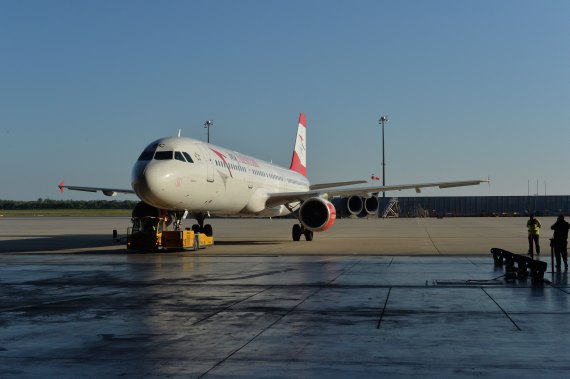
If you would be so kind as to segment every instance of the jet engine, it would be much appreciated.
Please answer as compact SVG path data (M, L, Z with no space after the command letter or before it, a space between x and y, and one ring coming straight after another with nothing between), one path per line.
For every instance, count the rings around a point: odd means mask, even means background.
M363 208L359 214L358 213L358 217L365 217L371 215L376 215L378 214L379 206L379 201L377 196L371 196L371 197L363 199Z
M358 215L362 212L364 207L364 203L362 198L358 196L351 196L346 199L346 207L350 215Z
M337 211L337 218L343 218L347 217L356 216L360 214L363 210L364 206L362 197L357 196L352 196L348 197L334 197L331 201L333 205Z
M307 200L302 204L299 210L299 219L305 228L311 231L321 232L328 229L333 225L336 218L336 210L332 203L324 199L318 197L314 197Z

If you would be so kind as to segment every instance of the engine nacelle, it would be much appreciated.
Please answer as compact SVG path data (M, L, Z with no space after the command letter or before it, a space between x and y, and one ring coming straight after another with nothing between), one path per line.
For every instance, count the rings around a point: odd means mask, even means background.
M362 210L358 215L358 217L365 217L371 215L376 215L378 214L379 206L379 201L377 196L372 196L368 198L364 198L363 201L364 205Z
M332 203L324 199L318 197L314 197L307 200L302 204L299 210L299 218L304 227L309 230L319 232L329 229L334 223L336 219L336 210Z
M364 204L363 199L359 196L349 196L346 201L346 205L348 212L352 215L358 215L362 212L364 208Z

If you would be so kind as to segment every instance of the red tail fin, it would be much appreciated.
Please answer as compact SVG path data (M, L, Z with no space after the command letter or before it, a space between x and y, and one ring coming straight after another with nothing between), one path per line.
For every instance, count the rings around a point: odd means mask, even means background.
M306 169L306 117L302 112L299 117L299 121L296 140L295 146L291 163L290 170L296 171L304 176L307 176Z

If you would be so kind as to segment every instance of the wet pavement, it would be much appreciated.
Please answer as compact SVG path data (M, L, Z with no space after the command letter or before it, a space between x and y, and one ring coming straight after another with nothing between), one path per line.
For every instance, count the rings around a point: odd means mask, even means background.
M481 378L567 378L570 368L566 355L570 348L570 291L567 272L546 273L547 283L534 283L529 279L505 280L503 267L494 265L491 254L451 256L396 255L370 256L347 251L345 255L287 255L286 243L250 245L251 254L223 253L224 245L194 253L127 254L114 248L78 250L75 242L71 250L14 252L0 251L0 378L150 378L292 377ZM90 234L80 229L78 235Z
M554 282L534 285L529 281L504 282L502 267L494 267L491 256L446 258L436 257L249 257L176 254L152 256L138 255L1 255L0 372L1 378L74 377L372 377L529 377L567 378L570 366L565 354L570 348L568 326L570 299L566 272L546 276Z

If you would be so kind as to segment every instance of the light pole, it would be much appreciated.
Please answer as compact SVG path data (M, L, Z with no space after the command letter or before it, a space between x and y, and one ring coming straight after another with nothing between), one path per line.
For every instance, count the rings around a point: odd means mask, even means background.
M210 140L210 126L211 128L214 124L213 120L207 120L204 124L204 128L207 128L207 141L209 144Z
M385 184L385 161L384 140L384 124L388 122L389 121L386 115L382 115L379 120L379 124L381 124L382 130L382 185L384 188ZM383 198L385 198L385 193L383 190Z

